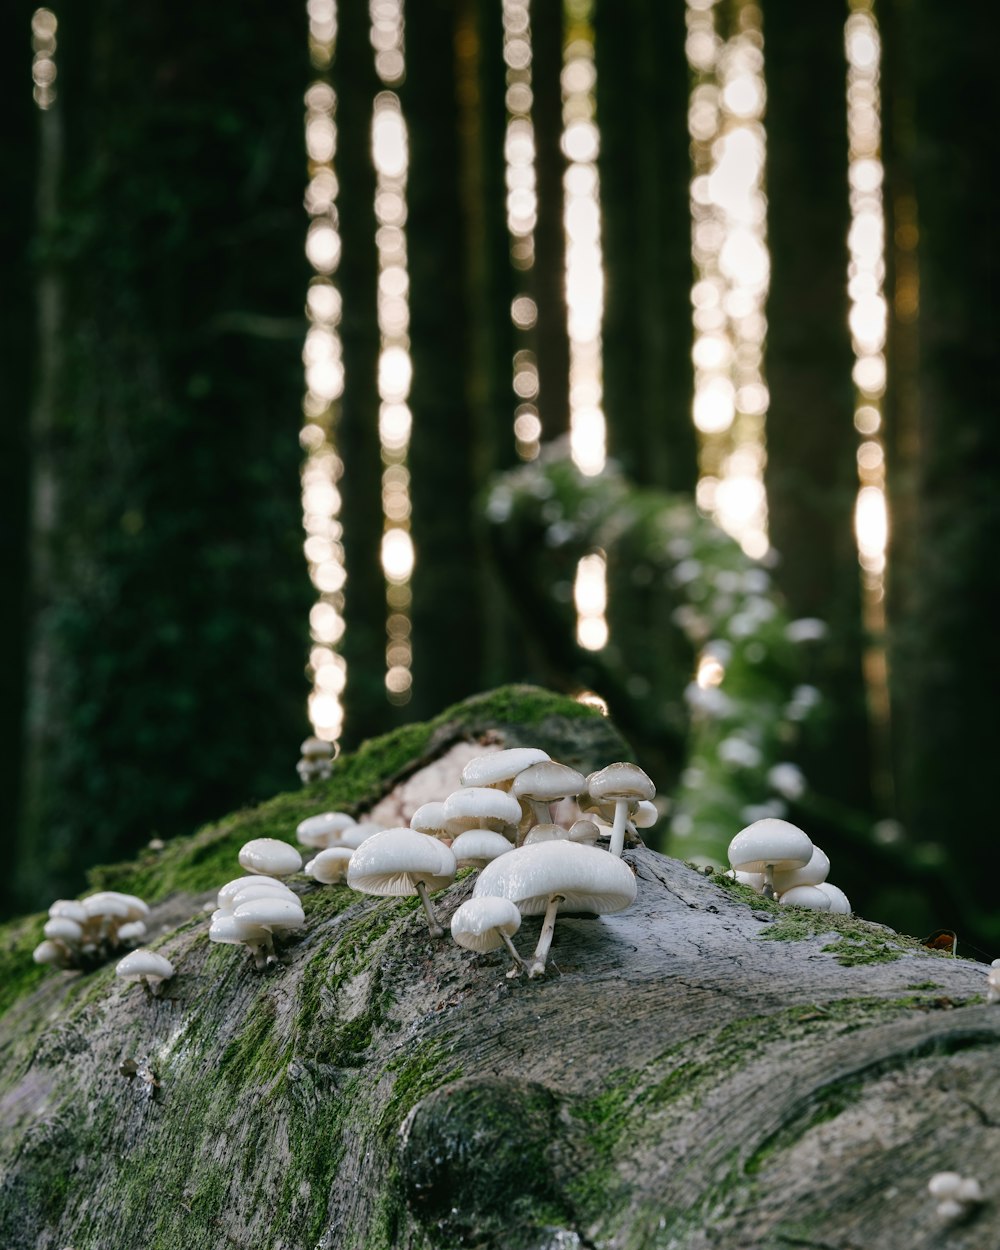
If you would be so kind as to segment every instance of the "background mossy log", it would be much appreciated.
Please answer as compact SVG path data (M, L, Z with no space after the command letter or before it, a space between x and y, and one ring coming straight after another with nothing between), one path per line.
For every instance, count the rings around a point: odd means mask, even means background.
M6 1008L0 1023L0 1246L98 1249L134 1243L155 1250L240 1247L273 1250L613 1247L617 1250L811 1247L976 1250L1000 1244L1000 1091L995 1080L1000 1008L984 1003L984 965L943 956L880 926L851 918L787 912L734 884L634 845L625 852L640 881L636 904L614 917L559 919L549 974L536 981L508 980L502 955L476 956L429 935L417 901L365 899L341 887L299 885L308 926L283 945L281 965L259 975L242 951L208 944L205 903L237 869L236 848L249 835L290 836L301 816L335 805L360 812L458 741L537 744L587 772L628 752L611 723L578 704L528 688L508 688L370 744L338 763L331 781L286 795L98 876L101 884L143 887L162 931L152 942L179 970L159 1000L117 983L111 965L90 974L38 972L29 961L43 918L28 918L0 930ZM944 1224L925 1189L930 1174L946 1167L979 1177L987 1201L962 1220ZM438 897L445 918L472 890L468 873ZM159 1085L120 1074L128 1058L148 1061ZM529 950L541 922L528 918L516 940Z

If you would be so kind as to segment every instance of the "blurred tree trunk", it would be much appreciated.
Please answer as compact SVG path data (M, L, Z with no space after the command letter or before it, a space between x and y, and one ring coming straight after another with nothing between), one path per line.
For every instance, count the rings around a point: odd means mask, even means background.
M864 812L871 809L871 774L863 668L859 565L853 529L853 509L858 486L847 290L849 212L843 31L845 14L836 5L807 10L789 0L767 0L764 60L767 86L769 244L771 252L767 370L771 399L767 420L767 486L770 538L781 559L775 576L793 617L822 617L831 630L818 659L817 681L828 698L824 739L807 746L801 760L812 787ZM837 836L824 832L816 835L821 843Z
M475 472L475 428L471 416L467 369L471 337L465 268L467 223L462 208L462 176L456 72L457 0L425 0L407 9L407 73L401 96L409 133L408 230L413 422L409 456L415 565L412 581L413 695L410 710L415 717L425 716L479 688L483 679L483 615L479 582L480 548L473 522L477 482Z
M916 196L916 217L896 221L896 238L918 245L919 295L914 386L905 396L920 395L916 411L894 410L897 439L913 428L920 458L910 532L898 536L904 558L892 562L892 656L897 794L904 827L919 843L949 846L954 907L965 894L987 907L1000 858L996 839L982 835L995 824L994 762L1000 752L1000 729L988 692L997 687L996 611L1000 541L1000 427L997 420L996 351L997 244L994 206L983 180L996 150L995 119L1000 104L994 67L995 26L987 9L928 8L900 1L890 7L890 29L901 40L897 53L912 90L912 130L897 108L894 159L906 164ZM972 855L978 868L971 882L965 867ZM961 90L955 87L956 66L961 66Z
M532 119L534 128L537 205L537 222L534 234L535 256L531 279L537 307L535 338L540 387L538 402L544 440L550 440L568 432L570 423L569 388L569 347L566 295L566 249L563 178L567 162L562 151L563 123L561 77L563 62L564 20L562 0L536 0L531 6L532 69Z
M347 683L343 694L345 746L385 731L391 714L385 691L386 593L380 554L383 524L381 443L379 433L378 367L380 342L377 307L378 263L375 210L376 177L371 146L372 107L380 85L375 69L367 5L349 4L339 7L336 59L331 75L337 92L338 145L334 163L338 181L338 211L342 248L337 280L343 296L341 332L346 386L332 438L345 469L339 484L344 522L343 541L347 579L345 590L345 632L340 650L347 664Z
M28 763L27 823L18 874L25 901L76 889L85 864L135 847L155 832L164 836L288 783L306 726L304 667L311 593L303 561L298 473L304 292L302 98L308 75L304 14L278 11L258 0L231 9L179 10L163 2L139 7L116 0L67 8L59 23L59 82L66 133L61 198L40 239L62 307L58 324L49 299L42 347L51 393L38 410L35 514L51 531L51 575L38 582L31 623L37 643L29 710L38 728Z
M692 493L697 480L697 450L690 408L693 390L690 291L692 279L689 185L691 173L687 124L689 73L684 53L685 29L683 5L653 5L640 0L596 0L594 21L597 80L597 120L599 125L602 232L606 287L603 332L604 394L608 425L608 450L636 484Z
M28 533L29 524L30 418L36 349L37 302L35 260L28 245L36 226L36 195L41 117L32 97L31 66L31 18L36 5L21 1L6 5L0 18L0 88L6 125L0 132L0 157L4 210L0 218L0 253L4 258L4 299L0 303L0 343L3 356L0 372L0 496L0 584L4 589L5 610L0 614L0 768L0 827L14 833L18 826L23 760L24 705L27 663ZM10 875L5 873L0 884L0 915L10 903Z

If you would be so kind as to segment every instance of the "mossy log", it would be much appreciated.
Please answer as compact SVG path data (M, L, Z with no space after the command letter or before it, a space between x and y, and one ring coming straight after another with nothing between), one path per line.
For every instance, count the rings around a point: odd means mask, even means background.
M506 954L477 956L429 935L418 901L362 898L343 887L299 885L308 925L282 946L280 963L261 974L240 950L208 943L206 904L223 881L238 874L235 850L248 836L290 836L298 818L334 805L359 812L458 742L534 743L586 771L628 754L612 724L578 703L514 687L463 704L429 724L397 732L337 762L334 776L100 874L97 884L145 890L162 930L152 942L179 970L158 999L116 981L111 965L90 974L41 972L29 960L43 920L35 916L0 930L5 1013L0 1018L0 1244L7 1250L192 1250L335 1250L599 1247L617 1250L785 1250L789 1247L980 1250L1000 1244L1000 1007L986 1004L984 965L941 955L871 922L783 910L733 883L632 844L624 854L639 878L636 904L613 917L558 919L550 971L539 979L509 978ZM926 1181L942 1168L977 1177L986 1199L952 1222L939 1218ZM436 897L444 918L473 890L471 872ZM127 1059L147 1063L156 1084L122 1074ZM538 932L537 917L516 936L526 953Z

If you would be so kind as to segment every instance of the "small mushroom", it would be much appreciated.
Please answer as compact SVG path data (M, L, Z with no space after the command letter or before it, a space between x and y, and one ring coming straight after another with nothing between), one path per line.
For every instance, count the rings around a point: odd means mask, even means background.
M491 788L470 786L453 792L444 800L444 813L448 833L453 838L468 828L489 828L512 838L521 818L521 808L517 799L501 790Z
M498 896L515 903L522 915L543 914L543 923L535 951L527 969L530 978L543 974L554 931L555 918L559 910L602 914L624 910L636 897L636 876L618 856L609 856L600 850L561 839L522 848L495 861L482 870L473 891L473 897Z
M288 843L273 838L260 838L251 840L242 846L238 855L239 864L250 872L276 877L284 877L302 870L302 858L298 851Z
M342 812L327 811L304 819L296 826L296 837L299 843L310 848L321 849L343 844L343 835L351 830L356 824L354 817Z
M779 905L798 907L820 911L832 911L832 901L829 895L816 887L807 885L799 885L782 892L778 897Z
M346 881L348 868L354 851L346 846L335 846L320 850L316 856L305 865L305 873L322 884L338 884Z
M817 884L815 888L827 895L831 899L830 910L832 914L850 914L852 909L848 897L840 888L828 882L824 881Z
M438 839L410 828L396 827L381 831L369 838L354 852L348 869L347 884L359 892L383 896L404 896L419 895L432 936L443 936L444 930L429 900L428 893L445 887L453 881L457 867L455 857L450 848Z
M764 874L762 894L769 898L775 898L774 877L775 871L784 871L806 866L812 857L813 843L803 831L787 821L771 817L765 817L750 824L734 836L728 848L729 861L733 868L739 871Z
M493 830L472 828L465 831L456 838L451 846L458 868L468 867L481 868L500 855L513 851L513 846L509 840L500 833Z
M266 964L276 962L273 935L302 927L305 919L302 907L296 898L286 898L272 892L244 901L235 906L232 915L235 920L244 922L263 931L265 935L263 942L253 943L259 948L255 955L255 965L259 971Z
M639 766L628 762L616 762L590 775L587 781L587 789L591 798L599 802L613 801L615 805L609 852L619 858L623 852L625 831L630 809L634 810L641 800L652 801L656 792L653 782Z
M138 948L120 960L116 966L116 976L128 981L139 981L143 986L147 996L159 996L162 982L174 976L175 970L171 962L163 956L144 948Z
M515 747L484 754L468 761L461 772L461 786L500 788L509 791L516 776L525 769L539 762L550 759L548 754L539 748Z
M813 844L812 854L808 862L800 868L775 871L773 882L775 892L779 895L797 886L816 886L825 882L830 870L830 859L817 845Z
M534 824L543 824L552 822L551 804L565 798L575 798L587 788L587 781L584 775L564 764L548 759L534 764L523 770L514 778L511 788L513 796L530 806Z
M451 932L454 940L462 947L481 953L499 949L501 945L505 945L515 961L516 968L524 970L525 962L512 942L512 937L521 925L521 915L516 905L507 899L494 896L485 896L480 898L470 898L456 909L451 921Z

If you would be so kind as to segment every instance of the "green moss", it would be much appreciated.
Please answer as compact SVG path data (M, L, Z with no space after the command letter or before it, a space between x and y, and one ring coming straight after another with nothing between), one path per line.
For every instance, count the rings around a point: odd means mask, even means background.
M387 1065L387 1071L395 1073L392 1091L378 1122L378 1133L385 1139L392 1138L413 1106L423 1098L441 1086L460 1077L462 1073L458 1066L448 1067L451 1050L439 1041L427 1041L409 1050Z
M23 994L31 992L48 976L53 975L50 967L33 963L32 952L43 939L44 915L34 915L0 926L0 1015Z
M800 941L831 933L839 935L836 941L823 947L824 951L833 954L842 965L849 966L894 961L906 955L915 955L927 958L954 958L949 954L930 949L916 939L889 931L885 927L851 916L833 915L801 908L789 909L777 907L780 919L764 928L759 935L760 940L777 941ZM768 902L755 895L759 902Z

